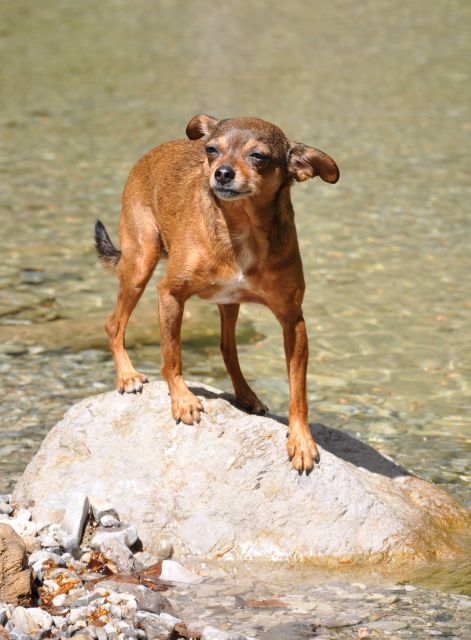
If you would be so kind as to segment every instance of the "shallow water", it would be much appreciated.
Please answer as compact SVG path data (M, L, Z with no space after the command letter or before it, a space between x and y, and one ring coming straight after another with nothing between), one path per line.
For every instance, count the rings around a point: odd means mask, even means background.
M279 124L289 136L328 151L339 163L342 180L334 186L315 181L295 186L293 194L307 286L304 308L310 338L309 393L312 419L352 433L469 504L471 433L470 404L470 216L469 148L463 144L470 132L469 29L471 6L466 2L317 1L213 3L181 0L56 3L51 0L35 3L19 0L0 4L0 82L2 87L1 162L0 368L2 375L0 490L9 491L45 434L71 404L89 394L109 389L114 383L114 372L101 327L114 302L117 284L97 265L92 242L93 221L100 216L115 239L122 187L131 166L140 155L160 142L183 136L187 122L195 113L206 112L222 117L253 114ZM245 306L240 317L241 360L249 381L274 412L287 412L288 395L281 332L274 318L263 308ZM201 301L190 302L185 323L184 363L186 376L230 389L218 349L219 320L216 309ZM154 379L159 371L158 327L153 318L155 291L150 284L132 326L132 356L138 368ZM463 568L450 567L436 587L445 588L463 579Z

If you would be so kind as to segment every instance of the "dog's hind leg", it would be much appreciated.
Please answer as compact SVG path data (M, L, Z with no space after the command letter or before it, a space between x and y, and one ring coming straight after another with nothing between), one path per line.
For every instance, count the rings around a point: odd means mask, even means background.
M154 217L150 207L142 205L133 205L131 211L123 209L120 227L121 245L121 254L118 267L119 291L117 302L114 311L105 326L109 341L110 347L117 370L117 387L120 392L134 393L142 391L143 384L147 381L146 377L135 370L125 348L125 330L129 319L143 292L156 266L160 256L160 245Z
M265 414L267 408L259 399L249 386L244 377L240 368L238 357L236 341L235 330L240 304L226 304L224 305L218 305L220 313L221 323L221 338L220 347L227 370L232 380L237 402L242 408L250 413L261 415Z

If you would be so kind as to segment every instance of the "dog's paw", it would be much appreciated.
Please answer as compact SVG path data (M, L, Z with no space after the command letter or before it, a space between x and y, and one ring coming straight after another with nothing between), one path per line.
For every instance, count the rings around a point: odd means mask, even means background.
M201 417L199 413L203 411L203 406L200 399L190 392L189 392L184 395L179 396L176 398L172 398L171 404L172 410L172 415L176 422L182 422L189 425L200 422Z
M250 396L241 396L236 398L237 405L247 412L251 414L260 415L265 415L269 408L263 404L255 394L254 394Z
M309 473L312 469L315 463L319 462L320 457L316 443L310 434L305 432L297 433L296 431L289 434L287 442L287 450L293 466L300 474L303 472Z
M119 377L117 386L119 393L142 393L143 385L149 381L146 376L142 374L138 373L134 371L130 375Z

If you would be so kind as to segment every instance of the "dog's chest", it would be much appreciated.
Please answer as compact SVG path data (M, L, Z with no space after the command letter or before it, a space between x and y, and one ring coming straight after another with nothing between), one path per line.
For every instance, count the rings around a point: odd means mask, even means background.
M254 275L254 269L259 257L254 248L248 240L248 233L239 235L232 240L238 243L231 267L228 272L221 271L210 280L209 287L204 293L202 297L211 302L218 304L228 304L242 302L261 302L260 298L262 294L258 280L260 279Z
M229 278L219 279L212 283L213 287L213 291L208 294L206 298L211 302L218 304L228 304L242 301L250 293L252 288L244 273L239 271Z

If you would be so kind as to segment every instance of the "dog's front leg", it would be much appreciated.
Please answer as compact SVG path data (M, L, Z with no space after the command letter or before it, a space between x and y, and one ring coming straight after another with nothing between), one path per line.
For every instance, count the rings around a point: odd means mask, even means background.
M315 442L310 432L308 422L308 412L306 388L306 377L308 358L308 343L304 319L300 310L292 315L276 314L283 328L284 345L289 379L290 394L289 415L289 431L287 443L287 450L293 465L300 473L304 471L309 472L313 467L315 462L319 462L319 453Z
M162 365L161 372L168 385L171 399L172 416L177 422L181 421L187 424L192 424L200 421L200 413L203 409L200 399L190 392L184 381L182 370L181 348L180 344L181 328L184 305L184 300L176 296L171 290L165 278L159 282L159 310L161 345Z

